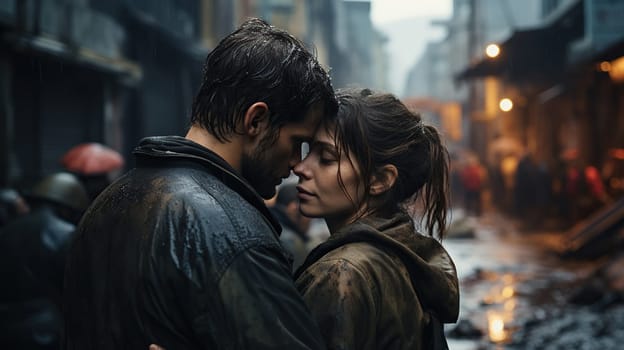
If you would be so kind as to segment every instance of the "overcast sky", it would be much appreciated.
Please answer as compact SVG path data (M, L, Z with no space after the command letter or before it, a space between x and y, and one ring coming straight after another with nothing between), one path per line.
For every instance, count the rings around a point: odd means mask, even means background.
M389 40L386 48L390 57L389 86L390 92L402 96L407 74L410 69L422 54L428 41L440 40L445 32L439 27L431 27L428 22L434 19L448 19L452 14L452 0L371 0L371 17L375 27L388 36Z
M445 18L450 17L452 10L452 0L371 0L371 16L374 23L378 24L396 21L413 17L422 17Z

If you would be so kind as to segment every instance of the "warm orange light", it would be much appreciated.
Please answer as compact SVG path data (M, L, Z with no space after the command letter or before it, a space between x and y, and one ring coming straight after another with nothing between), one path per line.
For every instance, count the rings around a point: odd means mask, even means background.
M510 298L514 295L514 291L513 287L509 286L507 286L503 288L502 292L502 296L505 298Z
M599 64L599 69L603 72L609 72L611 69L611 63L607 61L604 61Z
M488 336L492 342L503 342L506 338L506 334L505 330L504 321L501 315L495 314L490 314L488 318Z
M508 112L512 110L513 108L513 102L508 98L504 98L499 101L499 108L504 112Z
M516 302L515 299L510 299L506 301L503 306L506 311L512 311L514 310L516 306Z
M489 44L486 48L485 52L488 57L493 58L497 57L500 53L500 48L498 45L494 44Z
M621 83L624 82L624 56L622 56L610 62L610 66L609 75L612 80L617 83Z

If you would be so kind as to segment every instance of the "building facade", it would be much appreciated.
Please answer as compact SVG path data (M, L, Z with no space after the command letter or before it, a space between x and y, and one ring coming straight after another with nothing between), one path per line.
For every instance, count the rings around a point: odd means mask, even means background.
M451 65L456 83L468 90L465 99L457 95L462 103L464 125L470 129L463 141L465 145L475 151L490 168L500 167L501 157L492 157L492 152L503 140L518 145L521 151L515 154L516 161L525 153L531 155L537 164L546 170L552 180L553 192L562 194L570 171L584 172L596 170L605 186L608 197L617 198L624 193L624 134L623 117L624 24L619 19L624 11L624 0L544 0L527 8L530 14L526 19L537 17L537 21L528 20L526 25L512 27L511 31L499 29L504 35L483 35L483 31L473 32L483 9L478 0L464 2L469 19L457 27L467 29L462 42L467 42L464 47L483 47L490 42L498 45L499 54L489 57L483 50L471 52L470 59L460 66ZM504 112L498 104L505 97L514 105L510 110ZM521 13L519 8L510 13ZM459 45L451 50L462 50ZM488 37L485 42L479 37Z
M103 143L118 151L125 157L127 166L132 167L132 150L140 139L147 136L172 134L183 135L188 127L193 97L200 83L202 64L211 47L248 17L260 17L300 38L316 51L320 61L328 68L336 87L354 84L377 87L383 87L387 62L382 47L385 39L371 26L369 1L297 0L4 0L0 2L0 97L0 186L26 187L43 176L62 169L60 160L64 153L77 144L87 142Z

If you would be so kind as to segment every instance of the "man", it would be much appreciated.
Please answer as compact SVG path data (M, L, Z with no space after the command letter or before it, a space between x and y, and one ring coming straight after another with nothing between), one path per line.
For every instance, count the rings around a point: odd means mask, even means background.
M202 85L193 104L190 130L185 137L156 137L144 139L135 150L136 167L107 188L88 210L80 224L67 263L64 300L65 330L64 349L147 349L152 342L168 349L317 349L323 347L319 332L294 286L290 272L291 267L279 243L279 226L261 199L274 196L275 188L300 159L300 144L311 139L322 118L333 115L337 107L328 75L300 41L258 19L251 19L222 40L206 58Z

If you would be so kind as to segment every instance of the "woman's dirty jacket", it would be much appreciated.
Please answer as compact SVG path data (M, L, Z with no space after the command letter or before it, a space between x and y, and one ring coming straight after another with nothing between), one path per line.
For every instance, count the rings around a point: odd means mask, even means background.
M430 349L432 341L432 326L434 321L442 328L441 323L456 322L459 311L459 293L456 269L450 256L435 239L416 233L412 220L406 214L398 214L389 219L372 217L361 219L335 233L326 241L312 251L302 266L295 274L297 287L311 310L330 349Z

